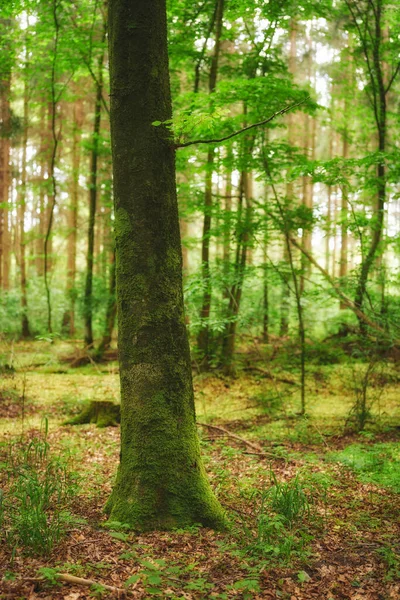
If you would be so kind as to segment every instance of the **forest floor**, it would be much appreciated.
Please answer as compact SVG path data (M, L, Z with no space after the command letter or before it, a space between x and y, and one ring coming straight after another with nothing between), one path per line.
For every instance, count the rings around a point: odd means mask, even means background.
M162 533L134 534L118 523L105 527L104 506L111 490L119 456L119 428L63 425L89 400L119 400L118 363L92 364L73 369L61 359L74 349L71 343L38 341L4 346L0 351L4 362L12 362L15 370L3 370L0 380L0 598L53 599L107 598L120 597L140 598L327 600L398 600L400 596L400 414L398 365L386 362L368 378L367 393L374 419L359 435L351 431L349 417L357 390L365 379L365 364L308 364L306 417L299 417L298 372L282 361L265 362L267 351L258 349L255 357L246 349L241 360L242 370L232 380L213 374L195 376L196 406L204 461L213 487L230 520L227 532L216 532L198 527ZM58 579L57 572L97 582L92 587ZM31 508L36 493L38 511Z

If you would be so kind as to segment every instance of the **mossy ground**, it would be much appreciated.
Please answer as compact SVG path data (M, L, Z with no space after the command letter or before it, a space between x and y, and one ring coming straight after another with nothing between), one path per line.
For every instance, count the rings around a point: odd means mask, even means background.
M332 599L373 600L400 598L399 515L398 481L400 405L396 368L388 364L386 382L373 410L375 423L368 423L365 434L343 431L353 400L351 393L352 368L346 364L310 366L307 381L307 418L298 418L298 389L267 378L260 373L243 372L234 381L214 375L194 376L198 421L218 424L262 446L272 457L257 456L252 449L205 427L200 427L202 453L211 484L230 518L230 530L222 533L195 527L182 531L136 535L117 523L111 529L100 526L107 520L103 509L111 491L119 456L119 428L98 429L95 425L63 426L63 422L80 411L87 400L119 400L118 370L116 363L69 369L57 359L73 349L65 342L18 343L13 346L15 373L0 378L0 393L14 389L12 401L18 409L0 413L1 486L7 491L4 467L9 443L22 438L27 442L36 436L45 417L48 421L50 451L68 457L68 468L81 475L80 489L67 508L83 522L72 522L66 537L47 558L26 558L21 547L12 562L11 550L2 543L0 554L0 597L85 598L93 592L82 588L41 584L35 588L30 580L44 566L121 587L130 579L129 593L136 598L152 597L197 599L210 598L282 598L286 600L325 600ZM268 365L274 375L297 376L287 368L284 372ZM21 397L25 395L23 419ZM371 385L372 396L379 388ZM8 346L0 354L8 355ZM304 493L306 510L301 502Z

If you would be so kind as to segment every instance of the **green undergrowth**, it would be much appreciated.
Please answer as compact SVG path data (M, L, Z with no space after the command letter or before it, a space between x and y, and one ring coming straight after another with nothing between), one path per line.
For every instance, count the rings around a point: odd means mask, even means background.
M357 475L362 482L375 484L379 486L388 488L398 493L400 492L400 447L398 443L392 442L386 443L376 443L372 445L355 444L351 444L341 451L337 452L330 452L327 456L328 459L338 462L352 469Z
M0 540L11 548L13 557L19 550L28 555L50 555L54 547L77 520L68 509L68 503L78 492L78 475L70 471L66 457L50 453L50 446L47 440L48 426L47 421L42 434L28 441L22 441L1 445L0 479L2 490L0 497Z

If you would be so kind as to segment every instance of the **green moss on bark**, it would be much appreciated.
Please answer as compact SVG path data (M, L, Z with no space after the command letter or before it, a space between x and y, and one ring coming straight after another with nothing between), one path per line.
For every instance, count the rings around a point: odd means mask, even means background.
M93 423L100 427L116 426L120 421L120 406L112 402L104 401L93 401L88 403L81 413L72 419L66 422L67 425L76 425Z
M213 494L202 465L196 428L190 355L184 317L182 283L182 262L175 180L175 157L168 130L162 126L154 128L153 121L165 121L171 117L167 48L166 1L150 2L146 0L111 0L109 6L110 79L111 83L111 118L115 211L117 298L118 311L121 394L121 458L115 486L107 507L111 520L128 523L138 530L165 529L197 523L213 527L223 527L225 515Z

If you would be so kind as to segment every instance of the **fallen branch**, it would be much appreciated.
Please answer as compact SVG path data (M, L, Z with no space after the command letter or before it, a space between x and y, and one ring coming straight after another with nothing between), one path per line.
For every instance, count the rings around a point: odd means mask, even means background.
M127 590L119 588L105 584L89 579L78 577L65 573L55 573L54 577L58 580L75 585L78 585L87 587L98 586L117 594L119 598L122 597L126 597L127 593ZM34 578L25 578L25 581L40 582L46 581L46 577L38 577Z
M242 370L249 371L253 371L261 373L263 376L274 381L298 386L299 384L295 381L290 379L279 377L276 376L271 373L270 372L259 367L253 366L247 366L249 367L244 367L244 369Z
M266 456L277 459L281 459L283 458L272 453L265 452L262 447L257 444L246 439L236 434L221 426L214 425L203 423L197 422L198 425L221 432L235 440L245 444L249 447L256 451L255 454L259 455Z

